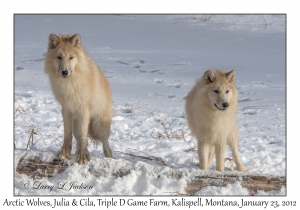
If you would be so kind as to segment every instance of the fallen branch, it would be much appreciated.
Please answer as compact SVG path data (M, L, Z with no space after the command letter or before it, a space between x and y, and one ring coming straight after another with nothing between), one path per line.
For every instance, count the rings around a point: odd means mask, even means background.
M119 151L115 151L115 153L120 154L127 155L135 158L139 158L149 160L154 160L152 158L148 157L140 156L128 153L126 153Z
M143 156L135 155L130 153L126 153L119 151L115 151L115 153L121 154L128 155L132 157L144 159L149 160L154 160L159 164L166 166L168 165L163 161L163 159L159 157L151 156L141 151L135 150L136 151L137 151L146 155L147 156Z
M252 175L247 174L245 175L240 175L242 176L234 175L224 175L221 177L215 176L217 177L203 176L196 176L194 181L188 184L188 185L185 189L185 190L189 195L193 195L200 190L206 187L210 186L225 187L229 184L233 184L237 182L241 182L241 186L249 190L251 195L252 194L256 194L258 190L265 191L265 192L273 190L279 190L283 187L286 187L286 177L272 177Z

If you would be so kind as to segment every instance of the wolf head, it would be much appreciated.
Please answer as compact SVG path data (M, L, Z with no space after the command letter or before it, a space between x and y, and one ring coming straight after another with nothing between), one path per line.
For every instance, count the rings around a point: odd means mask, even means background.
M227 73L218 71L208 70L204 73L203 79L204 78L207 89L206 93L209 100L208 100L211 106L218 110L223 111L227 110L231 105L231 103L236 102L237 96L237 91L235 87L235 82L236 72L233 70Z
M61 77L66 78L70 76L74 70L76 65L78 61L78 56L77 49L81 47L80 39L80 35L76 34L71 36L63 36L52 34L49 35L48 51L51 55L53 65L54 65L57 72Z

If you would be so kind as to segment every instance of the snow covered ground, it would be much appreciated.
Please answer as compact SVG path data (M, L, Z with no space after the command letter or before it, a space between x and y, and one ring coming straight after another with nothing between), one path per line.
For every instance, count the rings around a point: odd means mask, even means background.
M214 160L209 171L201 171L196 165L198 161L196 139L191 136L186 122L184 110L185 98L197 79L208 69L236 70L239 95L238 119L241 157L250 174L286 176L286 88L285 15L16 15L14 20L15 28L14 58L15 66L14 78L15 96L15 164L23 157L39 156L42 160L47 161L54 159L63 142L63 125L59 105L54 99L47 76L43 71L43 61L50 33L80 33L84 47L99 65L111 84L113 95L114 114L109 142L115 159L105 159L101 145L96 148L91 144L87 146L93 159L86 165L79 165L74 161L75 143L73 138L72 157L68 160L69 166L66 171L51 178L39 180L46 185L56 185L61 181L75 181L93 186L92 190L75 190L67 191L56 188L52 190L37 190L32 187L24 188L24 183L33 181L26 176L15 173L15 195L170 195L185 194L184 189L196 175L216 175ZM249 195L248 191L237 183L223 188L217 187L207 187L197 192L196 195ZM29 132L33 127L36 132L33 148L27 150ZM258 195L286 195L286 188L278 191L263 192L259 190ZM121 169L128 169L129 173L121 177L111 176ZM231 161L226 161L227 168L224 173L240 174L230 167ZM231 151L227 150L226 157L232 158ZM182 174L178 178L173 174ZM136 156L149 157L147 159Z

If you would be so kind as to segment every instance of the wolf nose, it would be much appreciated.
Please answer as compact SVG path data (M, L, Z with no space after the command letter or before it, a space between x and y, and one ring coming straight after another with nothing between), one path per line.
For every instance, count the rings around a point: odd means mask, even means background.
M64 70L63 72L62 70L62 76L68 76L68 71Z
M224 103L222 103L222 107L225 108L226 108L230 105L226 102Z

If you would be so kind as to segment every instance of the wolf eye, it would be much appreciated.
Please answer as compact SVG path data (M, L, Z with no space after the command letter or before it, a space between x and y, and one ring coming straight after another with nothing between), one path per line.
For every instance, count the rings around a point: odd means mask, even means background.
M219 93L219 91L217 90L212 90L216 93Z
M71 60L74 58L71 56L70 59Z
M62 57L61 56L57 56L57 59L62 59Z
M229 90L226 90L226 93L229 93Z

